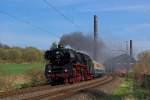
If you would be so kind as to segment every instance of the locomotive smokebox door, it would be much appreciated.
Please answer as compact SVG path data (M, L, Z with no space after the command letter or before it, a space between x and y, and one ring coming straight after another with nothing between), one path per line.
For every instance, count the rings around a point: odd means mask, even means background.
M64 45L62 44L58 44L58 48L64 48Z

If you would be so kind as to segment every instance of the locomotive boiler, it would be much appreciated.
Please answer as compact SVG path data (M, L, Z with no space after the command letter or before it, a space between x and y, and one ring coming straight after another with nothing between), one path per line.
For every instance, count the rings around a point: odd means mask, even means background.
M61 45L58 46L58 47L54 49L48 50L45 53L45 58L47 61L48 62L45 67L45 75L48 81L51 85L59 84L74 83L82 81L89 80L93 79L94 75L94 65L90 57L87 55L83 53L75 51L75 50L67 48L65 48Z

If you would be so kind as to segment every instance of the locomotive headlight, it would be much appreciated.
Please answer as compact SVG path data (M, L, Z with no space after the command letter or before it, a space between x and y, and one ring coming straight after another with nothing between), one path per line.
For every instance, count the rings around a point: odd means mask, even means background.
M51 70L47 71L50 73L51 73Z
M64 72L68 72L67 68L66 70L65 68Z

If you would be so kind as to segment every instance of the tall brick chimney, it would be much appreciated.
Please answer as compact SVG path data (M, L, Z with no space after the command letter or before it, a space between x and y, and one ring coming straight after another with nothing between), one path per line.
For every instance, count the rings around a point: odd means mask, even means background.
M133 47L132 40L130 40L130 56L133 57Z
M94 47L93 54L94 58L93 56L94 60L98 61L97 60L98 57L96 56L98 56L97 53L98 48L97 48L98 34L98 18L95 14L94 17Z

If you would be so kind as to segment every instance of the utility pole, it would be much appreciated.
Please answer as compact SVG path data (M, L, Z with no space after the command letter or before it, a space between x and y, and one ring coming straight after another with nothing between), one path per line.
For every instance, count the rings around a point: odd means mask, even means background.
M128 41L125 41L126 45L126 54L128 54Z

